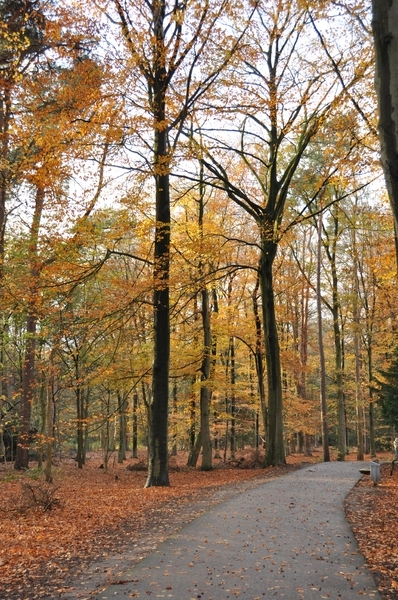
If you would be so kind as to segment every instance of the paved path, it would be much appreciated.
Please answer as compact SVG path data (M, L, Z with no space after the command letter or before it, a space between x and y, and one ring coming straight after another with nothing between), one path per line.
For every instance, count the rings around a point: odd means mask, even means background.
M355 462L333 462L314 465L281 477L239 495L213 508L166 540L153 552L121 577L119 583L109 586L97 595L101 600L119 598L161 598L179 600L225 600L235 598L250 600L281 598L288 600L316 600L325 598L347 600L364 597L380 599L374 581L358 551L356 541L345 518L343 502L346 495L360 477L359 469L365 464Z

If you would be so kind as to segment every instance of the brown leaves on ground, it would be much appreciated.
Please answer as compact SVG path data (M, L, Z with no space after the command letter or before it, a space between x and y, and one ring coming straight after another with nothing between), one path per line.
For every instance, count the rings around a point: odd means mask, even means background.
M156 543L215 503L223 500L222 491L230 495L244 489L255 480L278 476L287 472L301 463L303 456L289 459L290 465L265 470L236 468L236 463L226 463L209 472L185 468L186 456L180 455L170 473L171 487L143 489L146 478L146 472L128 470L126 461L122 466L112 462L108 472L100 468L101 458L93 455L82 470L78 470L75 461L63 462L54 472L57 503L50 511L38 504L27 507L24 491L33 473L16 473L10 465L0 465L0 598L31 600L48 596L55 598L61 597L73 580L86 570L89 563L124 551L142 539L146 539L145 551L151 550L151 543Z
M375 488L369 476L365 475L347 496L346 503L346 514L358 543L360 550L373 573L380 592L384 600L398 600L398 464L395 465L392 476L390 476L390 464L381 464L381 480Z
M319 453L310 460L299 455L289 456L287 466L267 469L248 469L239 461L222 464L209 472L185 468L186 457L180 453L170 472L171 488L143 488L147 473L126 469L127 463L120 465L113 463L107 472L99 468L101 461L99 456L92 456L83 470L78 470L75 461L62 462L54 473L56 501L49 511L40 503L27 505L26 487L32 487L32 473L16 473L10 465L0 465L0 598L11 600L34 600L45 597L62 598L64 593L73 592L76 598L88 598L89 591L121 578L115 556L127 554L134 563L163 539L215 504L266 479L282 475L300 466L303 461L320 461ZM382 478L376 488L366 475L349 494L346 503L347 515L359 544L360 549L374 574L380 591L384 600L398 600L398 464L390 478L390 464L382 466ZM81 588L72 588L80 578L82 582ZM90 568L102 560L102 568Z

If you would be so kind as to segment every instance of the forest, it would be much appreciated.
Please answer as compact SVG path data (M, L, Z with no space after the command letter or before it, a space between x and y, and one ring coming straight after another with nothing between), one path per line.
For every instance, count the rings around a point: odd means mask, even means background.
M284 465L288 453L322 448L324 461L330 460L329 447L335 448L340 461L355 447L358 458L391 448L398 416L393 376L398 378L396 357L398 313L396 240L393 215L380 160L372 14L370 1L294 0L159 0L134 2L129 0L1 0L0 9L0 456L21 471L34 459L51 482L54 458L75 457L78 469L84 469L87 451L101 451L105 470L112 456L121 463L144 447L148 456L146 487L169 485L169 458L180 451L188 452L189 465L211 471L215 460L231 460L240 448L264 449L264 466Z

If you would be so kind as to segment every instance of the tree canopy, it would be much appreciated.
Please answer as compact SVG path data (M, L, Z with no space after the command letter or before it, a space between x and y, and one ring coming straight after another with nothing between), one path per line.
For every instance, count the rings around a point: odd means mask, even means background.
M384 426L373 383L396 344L397 306L393 220L382 181L377 140L377 100L373 82L375 61L369 8L365 2L244 1L232 4L223 0L171 2L167 0L77 3L21 0L1 3L0 78L0 453L22 470L28 467L30 449L35 448L50 480L53 451L76 453L77 467L83 469L88 448L101 448L106 466L116 448L119 461L140 445L148 448L147 486L169 486L169 453L187 449L190 464L212 469L213 461L233 457L239 444L264 448L264 465L280 465L293 447L310 454L312 445L337 445L340 461L352 445L374 452Z

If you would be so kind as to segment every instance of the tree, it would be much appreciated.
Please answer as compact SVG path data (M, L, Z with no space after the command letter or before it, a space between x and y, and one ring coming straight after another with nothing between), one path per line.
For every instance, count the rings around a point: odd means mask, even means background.
M3 0L0 5L0 15L1 19L0 30L0 155L1 159L0 178L0 286L3 272L5 231L7 214L6 203L9 197L10 187L17 171L18 155L13 147L13 137L11 131L11 127L13 119L13 100L15 89L36 57L45 51L44 41L45 19L42 8L42 2L21 0Z
M143 108L137 122L145 123L141 129L130 129L132 135L143 141L143 149L133 150L140 156L146 155L144 169L153 176L155 201L154 262L153 272L154 350L152 385L152 396L148 405L149 434L148 457L149 470L146 486L169 486L168 467L168 417L169 395L170 331L170 227L171 222L170 185L171 170L182 126L198 101L207 94L236 50L242 33L232 34L223 27L221 19L239 19L238 5L232 7L227 0L198 2L171 2L163 0L121 2L114 0L103 7L105 12L113 8L115 12L109 15L111 23L117 23L126 52L122 60L126 60L129 72L127 78L136 95L128 110L136 114ZM126 98L131 95L131 89L127 89ZM126 115L129 122L132 115ZM152 142L146 141L152 135Z
M14 93L20 79L31 62L44 51L43 41L45 25L45 19L39 2L13 1L5 0L0 5L1 24L0 29L0 158L1 163L0 172L0 299L4 300L3 289L6 220L7 216L7 202L10 198L11 187L15 184L15 179L18 175L18 151L13 145L13 137L11 130L13 122L14 100ZM30 421L30 409L33 392L31 378L33 374L32 362L35 350L34 345L35 327L30 319L28 324L30 332L29 342L30 346L27 356L22 395L28 398L23 404L21 414L23 426L21 441L17 448L17 457L16 462L17 468L27 467L28 460L27 439ZM37 198L42 197L43 189L38 194Z
M258 228L259 267L268 387L268 421L266 466L285 463L283 435L281 365L274 292L273 267L283 229L282 223L298 179L298 170L301 163L306 161L310 147L339 103L342 112L347 90L364 74L362 70L350 75L351 59L345 59L341 48L341 67L350 77L349 83L343 87L337 74L330 75L329 64L322 64L323 45L318 46L317 37L309 27L315 22L310 19L307 10L291 2L259 3L256 9L256 28L251 37L251 50L236 69L251 94L241 100L245 110L240 123L233 122L227 134L236 131L237 137L235 145L222 138L218 143L218 155L215 150L215 133L209 134L208 150L203 161L210 175L209 181L223 190L251 216ZM328 161L329 173L325 178L316 180L309 202L314 202L333 171L339 168ZM302 41L307 35L305 47L310 43L314 59L313 64L308 61L308 50L304 57ZM239 159L245 167L244 174L235 167ZM235 159L225 155L235 153ZM307 209L304 205L301 214Z
M398 0L372 0L373 18L372 24L376 63L376 74L375 81L379 112L379 134L381 150L381 159L392 210L394 217L396 240L398 235L398 104L398 10Z
M384 380L379 380L380 388L378 393L383 416L385 418L386 422L395 427L398 427L398 347L396 347L392 354L390 365L386 371L380 371L380 372Z
M324 347L323 336L322 299L321 288L321 269L322 261L321 257L322 243L322 211L318 217L318 231L317 254L317 307L318 329L319 360L320 364L320 393L321 415L322 438L323 454L323 458L325 462L330 462L329 439L329 434L327 414L326 389L326 371Z

